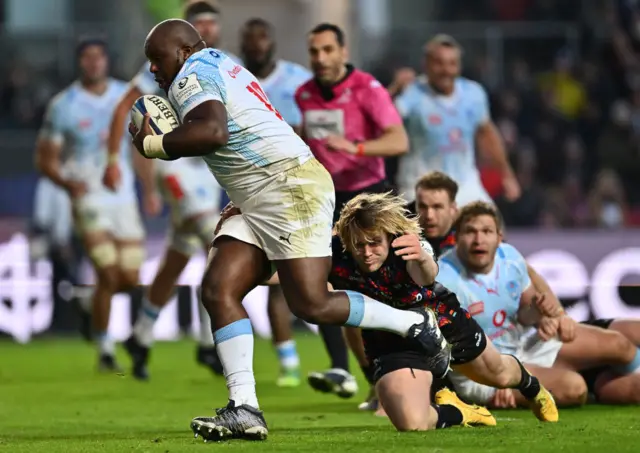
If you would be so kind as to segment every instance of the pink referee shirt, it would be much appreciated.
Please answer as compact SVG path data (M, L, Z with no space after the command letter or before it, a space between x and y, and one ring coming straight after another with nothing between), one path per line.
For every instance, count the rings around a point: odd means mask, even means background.
M334 98L326 101L322 96L317 82L313 79L298 88L295 98L299 108L302 113L304 137L316 158L325 166L332 176L336 191L357 191L377 183L385 179L384 157L355 156L342 151L333 151L326 148L326 138L331 135L341 136L352 142L362 142L378 138L384 130L390 126L402 124L402 121L386 89L370 74L354 69L345 79L333 87Z

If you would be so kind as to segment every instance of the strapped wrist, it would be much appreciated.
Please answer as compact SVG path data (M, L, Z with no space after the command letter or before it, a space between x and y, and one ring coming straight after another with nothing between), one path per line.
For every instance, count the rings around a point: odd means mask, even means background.
M167 158L169 157L164 150L163 145L163 135L149 135L144 138L143 143L143 151L145 156L149 158Z

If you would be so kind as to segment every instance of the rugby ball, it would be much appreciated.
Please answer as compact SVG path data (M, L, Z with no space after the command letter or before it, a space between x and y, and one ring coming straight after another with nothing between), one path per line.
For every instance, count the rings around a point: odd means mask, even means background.
M150 116L150 125L155 135L161 135L172 131L180 125L178 116L170 104L168 100L156 95L145 95L136 100L131 110L131 120L138 130L140 129L144 119L144 115L148 113Z

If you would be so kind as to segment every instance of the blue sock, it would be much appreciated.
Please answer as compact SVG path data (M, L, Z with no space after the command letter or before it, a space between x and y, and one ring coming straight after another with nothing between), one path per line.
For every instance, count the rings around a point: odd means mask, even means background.
M297 353L296 344L294 340L290 340L280 343L276 344L276 348L279 361L282 368L287 369L294 369L299 367L300 362L299 357Z
M619 365L612 367L614 371L622 375L632 374L633 373L640 372L640 349L636 347L636 353L632 361L625 365Z
M349 315L345 325L351 327L360 327L364 317L364 308L365 310L364 296L358 292L346 290L345 292L349 299L350 303L349 311Z

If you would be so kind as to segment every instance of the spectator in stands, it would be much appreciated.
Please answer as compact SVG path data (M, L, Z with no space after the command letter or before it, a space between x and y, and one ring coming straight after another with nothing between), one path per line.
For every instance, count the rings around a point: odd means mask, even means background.
M624 227L626 222L627 205L626 198L620 179L616 173L610 169L603 169L598 174L593 188L590 195L591 214L596 226L611 229Z

